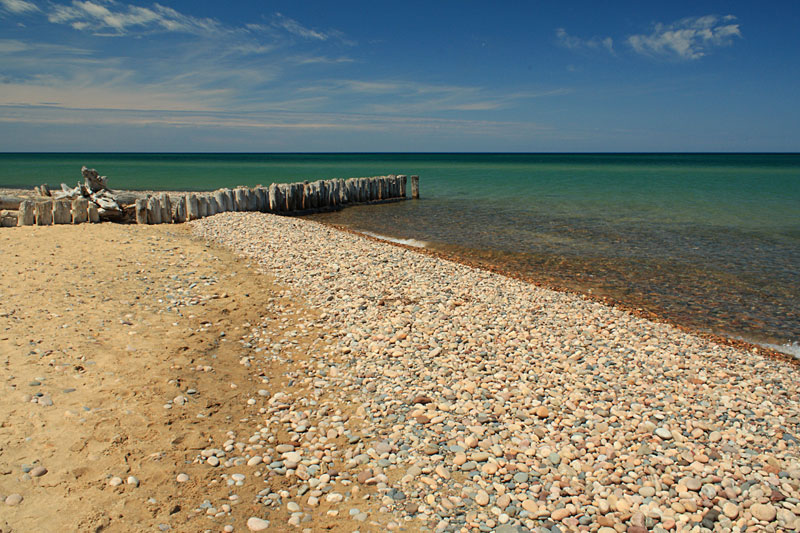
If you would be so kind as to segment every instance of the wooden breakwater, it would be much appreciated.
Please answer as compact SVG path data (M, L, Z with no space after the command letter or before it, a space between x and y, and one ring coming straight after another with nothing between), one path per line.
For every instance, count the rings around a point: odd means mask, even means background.
M181 223L231 211L251 211L289 215L297 215L339 209L351 205L398 201L408 198L408 175L390 175L373 177L308 181L293 183L272 184L268 187L241 187L220 189L212 192L175 194L159 193L138 198L131 197L131 203L122 206L122 217L106 218L103 207L83 197L30 199L0 198L5 209L0 214L0 226L19 226L65 224L74 224L112 220L142 224ZM411 176L411 198L419 198L419 176Z

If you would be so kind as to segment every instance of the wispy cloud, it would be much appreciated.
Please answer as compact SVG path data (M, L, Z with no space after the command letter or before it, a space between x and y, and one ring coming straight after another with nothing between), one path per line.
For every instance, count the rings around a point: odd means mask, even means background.
M502 92L477 86L466 86L424 83L414 81L396 80L376 80L348 79L346 80L329 80L322 83L297 89L302 93L325 96L340 102L350 102L351 109L358 112L394 115L413 113L429 115L433 113L456 111L488 111L512 108L521 101L543 97L560 95L569 93L570 89L560 88L540 91Z
M133 5L120 5L113 0L101 3L75 0L70 5L60 4L52 4L48 12L48 21L58 24L68 24L77 30L91 30L98 33L111 31L111 35L125 35L134 30L145 31L164 31L190 33L202 33L219 32L223 30L222 25L214 19L198 18L183 14L171 8L156 3L151 7L144 7Z
M0 0L0 11L5 11L17 14L40 11L36 4L25 0Z
M644 55L670 57L686 60L695 60L706 56L712 49L732 45L735 38L742 38L739 24L735 23L736 17L732 15L721 17L714 15L708 15L700 17L688 17L668 25L660 23L655 24L653 30L650 34L631 35L626 41L636 52Z
M556 36L559 44L564 47L573 50L598 49L603 49L613 54L614 53L613 40L611 37L594 37L587 39L575 36L569 35L563 27L556 29Z
M282 28L290 33L306 39L310 39L324 41L328 39L329 35L323 32L311 29L304 26L295 20L284 16L280 13L276 13L274 22L272 23L277 27Z

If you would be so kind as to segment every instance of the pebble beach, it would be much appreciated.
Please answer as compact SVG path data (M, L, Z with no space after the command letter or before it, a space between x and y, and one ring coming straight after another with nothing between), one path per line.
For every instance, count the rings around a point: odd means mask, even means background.
M317 531L323 519L359 531L589 531L634 533L680 531L797 531L800 527L800 418L798 366L760 353L727 346L570 294L560 293L300 219L253 213L225 213L191 223L193 234L225 246L269 274L288 296L316 312L314 326L327 333L324 342L310 344L304 361L287 374L292 390L263 392L268 400L247 435L232 435L199 451L193 462L220 474L228 485L262 484L254 500L260 510L246 518L247 529ZM247 366L278 360L291 363L294 344L274 341L274 334L255 326L246 342L253 352L240 362ZM249 469L246 473L225 472L236 467Z
M755 348L729 346L571 294L551 291L514 279L303 219L256 213L223 213L183 225L93 225L7 228L0 236L0 361L4 366L0 432L0 532L47 531L57 526L68 531L291 532L557 532L798 531L800 512L798 365Z

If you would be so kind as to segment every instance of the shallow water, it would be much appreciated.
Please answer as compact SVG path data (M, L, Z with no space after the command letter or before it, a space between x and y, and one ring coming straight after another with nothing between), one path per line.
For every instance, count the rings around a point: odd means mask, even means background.
M0 154L0 187L78 181L80 165L93 166L108 176L111 187L158 190L207 189L237 185L402 173L421 175L422 200L375 206L352 207L339 212L315 215L314 219L429 247L490 266L497 266L542 284L605 296L687 326L761 342L783 345L800 341L800 154L227 154Z

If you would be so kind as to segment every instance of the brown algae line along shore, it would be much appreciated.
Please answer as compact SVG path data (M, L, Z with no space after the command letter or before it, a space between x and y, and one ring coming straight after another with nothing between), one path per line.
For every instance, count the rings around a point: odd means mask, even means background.
M792 531L800 527L800 414L797 366L732 346L723 346L705 338L567 293L546 290L524 282L304 220L251 213L228 213L191 223L196 234L226 246L260 265L296 298L324 312L324 326L335 334L336 350L348 363L327 383L354 396L369 430L362 454L344 452L359 482L375 478L382 516L392 516L391 524L436 531L540 531L554 527L591 531L688 531L698 527L719 531ZM301 480L288 489L302 510L308 504Z

